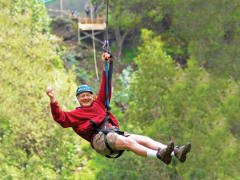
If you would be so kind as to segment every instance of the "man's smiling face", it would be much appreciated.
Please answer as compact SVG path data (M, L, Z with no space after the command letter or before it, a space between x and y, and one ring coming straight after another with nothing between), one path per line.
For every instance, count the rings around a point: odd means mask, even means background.
M78 101L82 108L83 107L90 107L92 104L94 100L93 94L92 94L89 92L84 92L80 94L77 96Z

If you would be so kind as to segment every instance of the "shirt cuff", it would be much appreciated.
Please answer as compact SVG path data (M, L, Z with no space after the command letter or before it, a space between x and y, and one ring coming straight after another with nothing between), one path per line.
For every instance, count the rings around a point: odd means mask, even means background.
M50 102L50 106L53 107L54 107L58 106L58 102L56 101L54 102Z

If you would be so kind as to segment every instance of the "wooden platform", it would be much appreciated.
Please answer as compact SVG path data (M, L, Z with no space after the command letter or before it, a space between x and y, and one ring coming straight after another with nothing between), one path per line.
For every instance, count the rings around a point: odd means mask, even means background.
M90 19L92 18L78 18L78 28L83 31L94 30L105 30L106 28L106 23L104 22L104 18Z
M105 23L103 24L80 24L79 22L78 27L81 31L96 30L104 30L106 28L106 24Z

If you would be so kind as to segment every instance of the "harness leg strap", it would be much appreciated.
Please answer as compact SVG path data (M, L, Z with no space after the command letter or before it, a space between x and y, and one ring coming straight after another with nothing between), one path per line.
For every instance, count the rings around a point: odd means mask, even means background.
M109 144L107 140L107 134L104 133L104 142L107 148L110 150L110 154L109 155L113 154L114 151L112 149Z
M110 150L110 154L105 156L105 157L110 158L117 158L121 156L123 154L124 150L117 150L119 151L117 155L114 157L115 156L111 156L114 152L114 151L110 146L107 140L107 135L110 131L107 131L109 132L103 132L104 136L104 143L105 143L107 148ZM115 133L116 133L118 132L111 131Z

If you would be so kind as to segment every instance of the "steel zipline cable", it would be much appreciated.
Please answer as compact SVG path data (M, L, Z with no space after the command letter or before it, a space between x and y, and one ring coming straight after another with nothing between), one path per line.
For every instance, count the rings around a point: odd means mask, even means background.
M108 33L109 29L109 21L108 17L109 11L109 4L108 0L107 0L106 7L106 28L105 35L105 39L104 43L103 48L104 51L111 54L110 48L109 45L109 37Z

